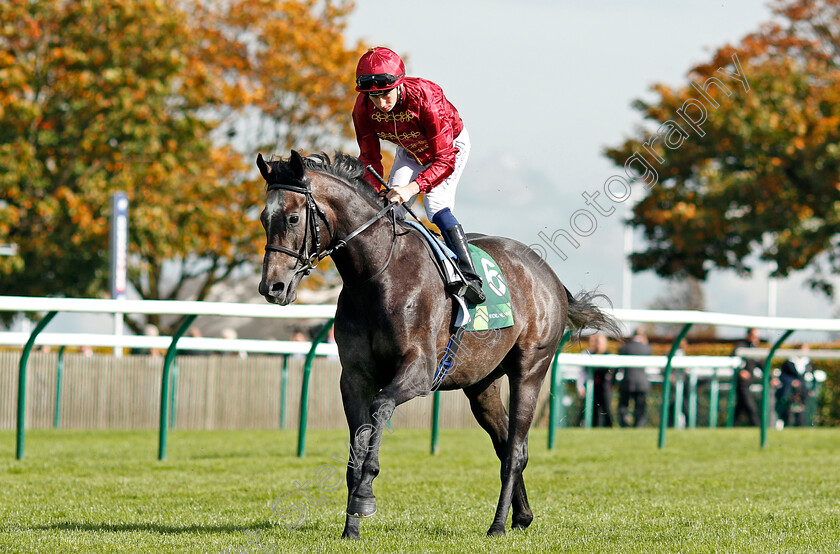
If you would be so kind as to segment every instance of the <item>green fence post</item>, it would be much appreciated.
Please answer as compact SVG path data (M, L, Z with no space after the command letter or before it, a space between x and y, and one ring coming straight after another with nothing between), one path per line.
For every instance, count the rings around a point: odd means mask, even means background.
M591 429L593 425L594 409L594 368L590 366L586 366L586 376L584 404L584 429Z
M59 348L56 370L56 391L54 417L54 428L59 428L60 422L61 392L62 383L63 361L64 352L66 347L63 345Z
M795 330L787 330L772 346L765 361L762 381L761 434L760 445L762 448L766 446L767 438L767 427L769 423L770 384L772 364L772 359L776 351L781 345Z
M548 441L547 448L552 451L554 447L556 429L558 416L557 411L557 392L558 386L557 381L558 363L558 359L561 352L558 348L555 354L551 365L550 378L549 410L548 431Z
M565 390L559 392L558 387L563 387L562 375L558 375L558 367L559 357L566 343L571 338L571 331L567 330L563 336L554 356L551 368L551 373L549 405L548 449L551 450L554 448L556 428L558 426L560 394L565 392Z
M728 394L727 416L726 427L730 428L734 427L734 417L737 389L737 374L742 368L738 367L733 369L733 374L730 382L730 386Z
M719 404L719 390L720 384L717 375L717 369L713 369L714 373L710 385L710 401L709 424L709 428L716 428L717 424Z
M281 430L285 428L286 401L286 390L288 374L288 364L289 354L283 354L283 360L281 372L280 402L280 420L279 422Z
M26 386L26 379L28 359L37 336L55 316L57 312L51 311L38 323L29 338L22 352L19 364L19 380L18 384L17 413L16 448L16 459L20 460L24 457L25 427L25 408Z
M804 424L811 427L814 427L814 418L816 411L816 404L820 389L820 384L812 374L813 379L810 385L806 384L805 388L809 393L805 402Z
M308 391L311 368L317 346L324 340L334 323L334 319L330 319L321 329L316 337L313 341L309 352L305 361L301 393L299 430L297 448L297 456L302 458L305 454L305 442L308 411Z
M670 380L672 360L680 344L687 334L693 324L689 323L684 325L682 329L672 344L667 358L663 380L663 388L661 414L658 445L661 450L665 447L668 418L668 411L670 399Z
M177 362L173 364L171 389L170 400L170 420L169 424L171 429L174 429L176 425L177 399L177 389L179 377L179 367Z
M697 425L698 405L698 375L692 370L689 374L689 408L687 427L691 429L696 429Z
M163 461L166 457L167 439L168 430L169 388L171 373L171 368L177 353L177 342L183 335L196 318L198 314L190 314L185 316L186 317L173 336L165 357L161 387L161 398L158 459Z
M685 374L681 367L680 369L673 370L674 372L675 379L673 395L674 403L674 409L671 415L672 419L674 422L674 429L678 428L679 417L682 412L682 407L685 395L684 380Z
M439 427L440 396L440 390L435 390L433 394L432 421L432 429L430 449L430 454L435 455L438 453Z

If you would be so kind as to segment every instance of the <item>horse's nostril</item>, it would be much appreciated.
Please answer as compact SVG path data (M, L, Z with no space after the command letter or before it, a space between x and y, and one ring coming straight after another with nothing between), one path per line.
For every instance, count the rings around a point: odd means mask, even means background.
M280 293L284 291L285 285L283 282L276 282L278 283L274 283L271 287L271 292L274 293Z

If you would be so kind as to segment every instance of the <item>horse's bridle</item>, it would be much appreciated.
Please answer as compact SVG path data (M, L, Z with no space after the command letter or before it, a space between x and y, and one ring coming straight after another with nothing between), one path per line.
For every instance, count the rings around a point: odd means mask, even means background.
M303 186L274 183L268 185L267 191L278 190L285 190L305 195L306 200L307 224L300 250L296 252L286 247L269 244L265 245L265 250L279 252L295 258L300 262L301 266L295 270L295 275L302 272L305 276L325 258L344 246L352 239L368 228L390 211L393 226L395 231L386 267L390 261L396 237L396 221L394 211L396 204L389 204L383 208L372 217L342 239L335 241L335 235L324 211L318 206L313 197L310 182L306 179ZM319 219L323 219L331 238L331 243L336 242L333 246L326 248L323 252L319 253L321 241ZM307 251L307 241L311 231L315 245L313 252ZM383 271L384 267L375 276Z

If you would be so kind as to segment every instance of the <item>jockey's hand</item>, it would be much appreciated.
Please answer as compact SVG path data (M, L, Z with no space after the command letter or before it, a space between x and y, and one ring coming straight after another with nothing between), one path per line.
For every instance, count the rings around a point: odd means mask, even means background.
M407 185L393 188L392 190L388 191L385 197L389 202L399 205L409 201L414 196L420 192L419 185L414 181L413 181Z

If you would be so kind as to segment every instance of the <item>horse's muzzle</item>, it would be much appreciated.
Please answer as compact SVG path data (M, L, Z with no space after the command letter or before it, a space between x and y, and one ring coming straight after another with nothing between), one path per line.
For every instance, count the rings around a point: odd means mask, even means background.
M296 294L295 287L287 287L285 283L279 281L269 284L262 280L259 285L259 293L270 303L282 305L287 305L293 302L296 298Z

